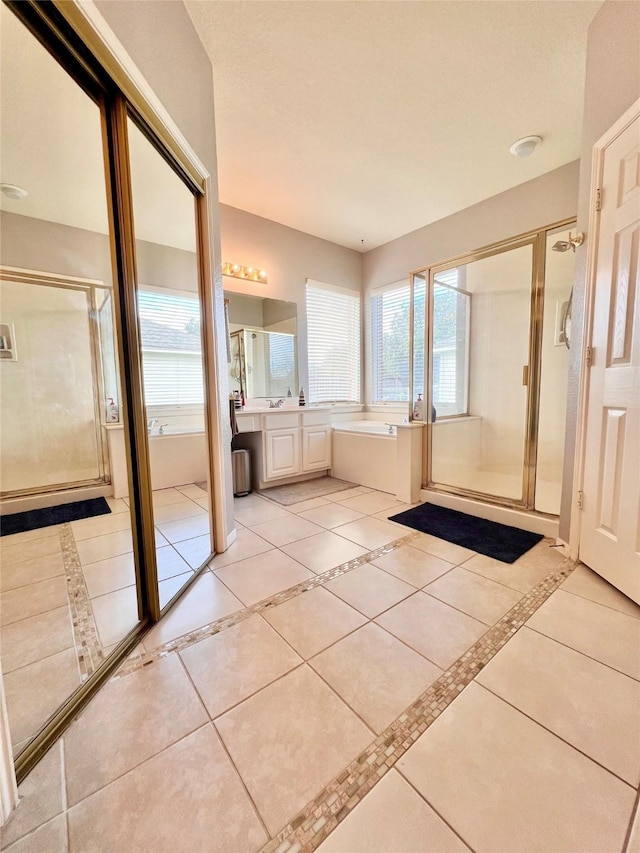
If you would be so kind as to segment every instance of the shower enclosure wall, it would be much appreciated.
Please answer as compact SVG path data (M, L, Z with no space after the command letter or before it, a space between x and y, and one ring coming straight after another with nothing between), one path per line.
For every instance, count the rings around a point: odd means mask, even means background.
M421 393L424 398L422 417L427 423L423 486L427 488L552 515L559 514L568 357L563 327L573 280L574 255L551 250L559 234L567 231L571 223L563 223L412 274L413 343L413 401Z

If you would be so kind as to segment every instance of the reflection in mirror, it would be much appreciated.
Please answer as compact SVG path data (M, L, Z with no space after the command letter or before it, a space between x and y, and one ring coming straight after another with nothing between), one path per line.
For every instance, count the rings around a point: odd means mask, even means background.
M288 396L298 397L297 348L297 308L295 303L259 297L248 296L224 291L228 306L231 347L231 359L229 365L230 392L239 391L246 399L257 398L284 398Z
M421 421L427 421L426 400L424 382L425 372L426 291L426 274L422 272L412 275L413 291L413 387L411 397L411 408L410 419Z
M100 109L2 3L0 7L1 71L3 87L2 180L25 188L23 198L2 196L2 242L0 296L2 406L0 410L1 645L2 667L13 749L16 755L138 622L131 516L127 502L113 498L108 430L119 429L120 399L118 388L110 258ZM127 461L122 441L119 464L127 478Z
M523 367L528 364L532 263L532 246L529 244L449 269L436 271L433 277L433 327L431 355L433 402L437 417L432 432L432 481L443 485L522 502L527 410L527 387L523 383Z
M559 252L551 247L559 241L567 241L567 234L572 226L567 225L562 228L547 232L546 243L545 284L541 369L535 509L542 512L558 515L560 510L562 466L563 462L565 417L567 401L567 389L569 354L563 335L563 321L570 297L575 267L575 253L571 250Z
M208 486L209 457L204 414L205 394L196 237L195 206L192 193L129 118L128 123L138 285L138 295L145 405L148 433L160 603L163 608L211 555L212 549ZM149 636L148 641L153 646L163 628L159 624Z

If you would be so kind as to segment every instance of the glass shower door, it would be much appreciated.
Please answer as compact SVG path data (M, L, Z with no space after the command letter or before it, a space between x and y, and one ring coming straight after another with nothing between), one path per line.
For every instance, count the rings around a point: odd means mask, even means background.
M430 357L431 395L436 417L431 429L431 485L474 495L485 495L504 503L523 504L526 498L525 466L528 443L528 375L533 257L533 244L529 243L457 266L432 270L430 285L431 313Z
M0 428L2 439L2 496L28 493L95 482L101 478L102 471L96 413L96 403L89 295L88 290L1 280L0 285L0 322L11 328L11 357L2 360L2 389L4 404L0 409Z

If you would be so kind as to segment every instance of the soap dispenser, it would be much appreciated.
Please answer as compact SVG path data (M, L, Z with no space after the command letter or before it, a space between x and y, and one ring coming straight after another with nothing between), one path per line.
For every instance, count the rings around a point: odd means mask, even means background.
M301 386L299 396L299 406L303 407L304 405L305 407L305 399L304 390Z

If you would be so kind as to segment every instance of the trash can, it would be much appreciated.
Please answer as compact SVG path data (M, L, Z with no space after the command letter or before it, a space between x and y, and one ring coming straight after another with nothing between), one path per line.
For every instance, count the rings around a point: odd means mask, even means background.
M232 450L233 493L235 497L246 496L251 492L251 469L250 454L248 450L244 449Z

